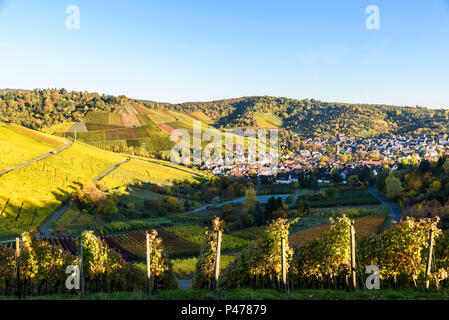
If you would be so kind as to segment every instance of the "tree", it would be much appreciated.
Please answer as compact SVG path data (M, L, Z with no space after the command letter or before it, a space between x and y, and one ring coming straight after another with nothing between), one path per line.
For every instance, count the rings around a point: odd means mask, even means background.
M364 166L362 169L360 176L360 180L364 182L372 178L372 173L371 169L368 166Z
M446 174L449 175L449 161L447 158L446 160L443 165L444 166L442 166Z
M425 173L431 169L431 165L429 161L428 160L425 160L421 161L421 162L419 166L419 170L423 173Z
M390 173L390 170L386 169L382 169L379 173L376 178L376 182L375 183L376 187L379 191L383 192L387 189L385 189L386 185L386 180Z
M288 213L284 208L280 207L271 213L271 219L273 219L273 220L281 218L284 219L288 218Z
M331 199L335 197L336 193L337 192L335 188L331 187L332 188L327 188L325 191L325 196L326 198L330 198Z
M311 183L311 187L312 189L317 191L318 189L319 191L319 184L317 179L316 178L312 178Z
M336 168L334 168L331 173L331 181L335 183L341 183L343 180L342 176L340 174L338 169Z
M386 184L386 194L389 199L394 200L397 198L402 190L402 185L400 179L394 176L394 175L391 171L385 182Z
M263 212L261 204L259 201L257 201L254 206L252 210L253 211L253 215L256 225L260 226L264 224L265 222L264 212Z
M311 208L311 206L309 202L301 199L301 200L298 201L298 208L296 212L296 216L304 216L310 214Z
M272 197L270 197L265 207L265 213L264 211L265 221L268 221L270 218L270 214L277 209L277 205L276 200L273 195Z
M255 192L254 188L247 188L245 191L246 197L244 202L243 205L244 210L248 213L250 213L256 203L257 202L258 202L256 190Z

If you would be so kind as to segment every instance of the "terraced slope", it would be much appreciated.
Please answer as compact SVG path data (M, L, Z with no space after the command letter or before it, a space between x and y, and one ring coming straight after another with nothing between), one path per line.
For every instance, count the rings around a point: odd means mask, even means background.
M156 123L152 120L151 113L148 109L142 107L138 110L129 104L122 107L121 113L113 112L89 112L82 122L75 123L68 129L61 126L65 130L59 131L55 131L55 134L64 137L76 138L78 140L103 149L124 152L140 148L150 152L170 150L173 144L170 140L169 134Z

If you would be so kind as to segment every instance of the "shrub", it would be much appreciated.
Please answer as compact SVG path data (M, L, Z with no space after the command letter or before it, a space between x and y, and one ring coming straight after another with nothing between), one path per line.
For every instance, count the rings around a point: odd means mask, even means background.
M217 217L212 221L212 227L206 230L205 246L200 255L197 262L192 287L196 289L201 289L206 288L211 289L214 283L214 274L216 261L216 257L218 236L218 232L223 231L222 226L223 222Z

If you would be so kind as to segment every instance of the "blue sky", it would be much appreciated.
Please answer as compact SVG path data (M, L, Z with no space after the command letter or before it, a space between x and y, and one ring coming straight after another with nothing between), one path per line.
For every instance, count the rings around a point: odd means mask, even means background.
M165 102L201 101L255 95L269 95L296 98L312 98L330 101L390 104L449 108L449 0L328 1L198 0L122 1L0 0L0 88L65 88L69 90L86 90ZM67 6L74 4L80 8L80 30L68 30L65 25ZM380 8L380 30L367 30L365 8L372 4Z

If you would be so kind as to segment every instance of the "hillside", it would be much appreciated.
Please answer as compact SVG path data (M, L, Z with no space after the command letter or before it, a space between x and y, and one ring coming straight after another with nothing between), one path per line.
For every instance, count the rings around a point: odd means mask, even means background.
M11 166L28 160L57 148L63 143L64 139L43 134L38 134L31 130L19 126L11 125L5 125L0 123L0 172L6 168Z
M381 105L331 103L314 100L299 100L284 98L266 97L248 97L237 99L222 100L203 103L188 103L172 105L164 105L163 107L181 112L202 112L214 121L218 127L224 128L241 127L282 127L303 137L320 136L325 135L334 136L341 134L367 137L386 134L412 134L416 133L437 134L441 132L449 132L449 110L440 109L436 110L419 107L405 107ZM162 108L156 104L147 104L151 108Z
M383 105L351 104L318 101L311 99L300 100L272 97L247 97L206 102L194 102L178 104L170 104L130 99L124 96L115 97L84 92L69 92L63 89L48 89L31 91L15 90L0 91L0 121L17 124L66 137L74 137L76 132L77 139L101 148L124 151L143 147L148 152L169 150L173 144L169 139L169 135L173 129L182 128L191 132L194 119L202 121L205 129L209 126L220 128L250 127L259 128L283 128L302 137L319 136L334 136L341 134L366 137L378 135L399 134L436 134L449 132L449 110L440 109L436 110L419 107L404 107Z
M69 198L74 190L93 180L104 172L127 159L122 155L103 150L80 142L76 142L64 150L46 158L0 176L0 236L19 233L38 227L46 218L50 214ZM112 172L99 182L110 187L117 187L140 181L167 184L174 180L193 180L202 176L200 173L162 161L154 161L132 160ZM51 136L17 126L0 124L0 146L3 152L1 161L2 167L16 164L42 153L45 153L64 143L64 139Z

